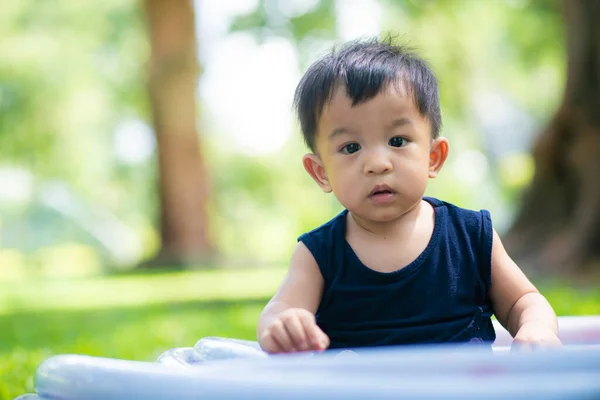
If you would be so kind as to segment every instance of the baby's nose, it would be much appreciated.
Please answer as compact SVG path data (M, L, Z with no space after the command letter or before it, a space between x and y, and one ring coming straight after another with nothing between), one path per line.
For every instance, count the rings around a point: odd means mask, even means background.
M365 165L365 172L368 174L383 174L392 171L393 167L391 160L383 151L375 152L370 156Z

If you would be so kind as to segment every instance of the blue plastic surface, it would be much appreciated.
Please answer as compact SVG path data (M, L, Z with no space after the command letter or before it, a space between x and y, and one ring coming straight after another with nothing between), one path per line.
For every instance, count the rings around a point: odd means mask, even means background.
M422 399L456 398L465 399L486 398L569 399L600 398L600 317L561 318L561 338L566 344L565 349L527 353L505 351L511 339L500 328L495 352L471 346L396 347L349 351L270 356L263 353L255 342L218 338L204 338L193 347L168 350L160 356L156 363L128 361L75 355L63 355L50 358L38 368L35 379L38 396L20 397L19 400L104 400L239 399L329 399L334 398L357 399L415 398Z

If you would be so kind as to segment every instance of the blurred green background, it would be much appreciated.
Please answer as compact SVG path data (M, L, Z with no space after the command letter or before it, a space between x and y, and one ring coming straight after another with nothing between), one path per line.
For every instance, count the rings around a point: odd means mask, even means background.
M324 196L303 170L300 157L306 152L290 107L294 88L309 63L339 41L391 31L413 46L429 61L439 78L444 126L442 134L450 139L451 153L441 177L431 183L428 193L467 208L492 210L497 231L504 233L510 228L519 206L518 197L532 181L536 165L530 151L539 132L548 124L560 103L566 78L565 36L560 1L510 0L471 1L401 0L278 0L194 1L193 32L199 69L193 109L202 169L198 175L179 174L184 188L199 177L207 186L205 216L189 215L202 221L210 246L210 257L159 258L167 236L159 176L164 172L157 159L162 145L154 121L156 109L147 87L153 54L147 17L162 1L21 1L4 3L0 23L0 315L0 400L33 390L33 371L42 360L57 353L78 353L127 359L152 360L168 348L193 345L201 336L216 335L253 339L258 313L285 273L285 266L297 236L329 219L341 209L332 196ZM600 314L600 292L592 282L577 286L543 273L536 281L561 315Z

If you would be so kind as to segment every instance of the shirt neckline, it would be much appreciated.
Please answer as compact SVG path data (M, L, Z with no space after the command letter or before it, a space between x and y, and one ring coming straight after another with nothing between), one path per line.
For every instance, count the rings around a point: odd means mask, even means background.
M439 200L428 197L422 197L426 201L433 207L434 213L434 226L432 234L426 247L415 259L408 264L394 271L386 272L377 271L364 264L357 255L352 247L345 238L346 224L346 217L349 211L344 209L342 221L343 227L341 231L344 236L344 244L351 258L367 273L375 276L381 278L391 279L395 280L412 274L417 271L436 246L441 232L441 227L446 208L441 206L442 204Z

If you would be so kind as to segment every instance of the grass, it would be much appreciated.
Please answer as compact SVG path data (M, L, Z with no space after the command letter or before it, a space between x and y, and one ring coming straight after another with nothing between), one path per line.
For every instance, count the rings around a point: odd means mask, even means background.
M257 317L284 274L283 269L245 271L229 270L107 277L62 281L40 281L25 283L0 285L0 400L9 400L20 394L33 391L33 375L40 362L55 354L73 353L115 358L152 361L169 348L192 345L202 336L221 336L254 339ZM539 286L560 315L600 314L600 289L577 289L566 287L561 282L545 282Z
M220 336L253 339L259 313L281 279L284 270L274 269L253 271L210 271L115 277L102 277L77 281L44 281L0 286L0 400L7 400L24 393L33 391L33 375L39 363L52 355L70 353L136 360L154 361L161 353L169 348L192 345L200 338L206 336Z
M0 315L32 310L40 311L47 310L78 310L103 309L111 307L136 306L146 306L174 302L249 299L270 295L281 280L285 271L281 269L241 270L223 270L187 272L175 272L148 274L113 276L101 276L76 280L43 280L6 284L0 284Z

